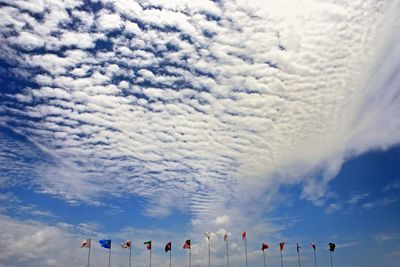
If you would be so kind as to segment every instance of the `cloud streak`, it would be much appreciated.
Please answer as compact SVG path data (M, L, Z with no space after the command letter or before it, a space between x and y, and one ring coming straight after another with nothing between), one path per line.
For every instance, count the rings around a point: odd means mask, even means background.
M386 148L399 142L398 54L399 24L396 1L362 3L354 0L351 4L309 2L287 9L289 2L261 4L256 1L232 1L217 4L211 1L194 4L183 0L175 3L164 1L101 1L85 4L80 1L63 1L51 0L37 5L20 1L7 2L1 8L5 18L1 23L1 58L11 66L10 71L15 75L23 69L36 84L1 95L1 125L27 138L49 156L55 164L34 167L38 178L30 181L41 191L74 202L100 203L102 192L115 195L130 194L148 199L147 215L166 216L175 208L190 212L197 219L215 218L221 209L226 209L229 218L236 218L241 208L260 198L271 204L281 185L303 185L302 196L321 205L326 197L327 186L345 158L375 148ZM269 210L262 207L250 207L248 214L261 214ZM5 158L9 172L19 164ZM390 130L381 132L383 123Z

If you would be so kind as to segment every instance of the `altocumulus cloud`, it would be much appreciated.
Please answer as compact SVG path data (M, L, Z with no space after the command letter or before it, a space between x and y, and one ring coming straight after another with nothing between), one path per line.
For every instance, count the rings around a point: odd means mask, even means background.
M214 218L222 207L231 218L236 218L241 207L255 198L262 197L268 207L282 185L303 185L303 197L322 204L328 183L339 169L344 158L374 148L384 148L399 142L400 134L398 83L399 41L399 1L270 1L264 4L257 1L228 1L224 2L200 1L130 1L126 0L74 1L47 0L43 1L2 1L0 26L1 57L10 75L31 81L30 85L22 88L8 88L0 97L1 125L25 137L50 158L52 163L23 167L28 171L34 171L36 179L30 181L38 190L75 202L98 202L105 191L114 195L130 194L146 198L149 204L146 213L155 216L167 215L172 207L188 211L197 219ZM22 171L9 156L2 159L8 173L23 176ZM247 210L250 214L261 214L265 208ZM161 207L157 200L161 197L165 199ZM391 131L380 131L383 124ZM2 148L7 140L2 138Z

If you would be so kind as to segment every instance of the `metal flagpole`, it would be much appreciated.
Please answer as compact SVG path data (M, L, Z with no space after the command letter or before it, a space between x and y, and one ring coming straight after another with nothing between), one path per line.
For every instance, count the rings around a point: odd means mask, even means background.
M189 252L189 267L191 267L191 247L190 245Z
M298 260L299 267L301 267L300 258L299 248L298 250L297 248Z
M111 248L110 246L109 257L108 267L110 267L111 255Z
M131 249L132 251L131 246L130 244L130 249L129 262L129 267L131 267Z
M208 238L208 246L209 250L208 248L209 263L209 267L211 267L210 252L210 238Z
M265 250L263 250L263 257L264 263L264 267L266 267L265 254Z
M281 262L281 266L283 267L283 263L282 250L280 250Z
M152 252L150 248L150 267L151 267L151 256Z
M317 267L316 255L315 248L314 250L314 255L315 267Z
M247 252L247 236L245 239L245 253L246 267L248 267Z
M226 240L226 245L227 259L227 267L229 267L229 254L228 250L229 252L228 238Z
M89 267L90 257L91 247L91 243L89 247L88 258L87 267Z
M331 267L333 267L332 253L330 250L330 257L331 263Z
M170 267L171 267L172 261L172 255L171 257L172 251L172 247L170 250Z

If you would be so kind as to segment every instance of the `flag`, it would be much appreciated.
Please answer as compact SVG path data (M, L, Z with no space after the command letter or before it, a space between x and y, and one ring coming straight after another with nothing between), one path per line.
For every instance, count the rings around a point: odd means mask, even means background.
M264 252L264 250L269 248L268 244L266 243L262 243L262 248L261 248Z
M100 246L107 249L111 249L111 240L110 240L102 239L104 240L99 240L99 242Z
M205 232L207 233L204 233L208 240L210 240L211 234L210 232Z
M90 248L91 246L91 239L87 239L82 242L80 247L83 248Z
M165 252L171 251L172 246L171 242L168 242L165 246Z
M315 244L314 242L310 244L314 250L315 252L316 248L316 242Z
M130 248L131 248L132 242L131 240L127 240L121 243L121 247L125 249Z
M146 245L146 246L148 250L151 250L151 241L147 241L143 243Z
M284 247L285 242L284 244L284 242L281 242L279 243L280 247L280 251L283 251Z
M246 232L243 232L242 235L242 240L246 240L247 235Z
M298 242L297 241L297 246L296 247L297 253L299 253L301 246L300 247Z
M228 239L228 233L225 233L224 237L224 241L227 241Z
M333 243L329 243L329 251L334 252L336 245Z
M191 241L190 240L186 240L183 246L183 249L191 249Z

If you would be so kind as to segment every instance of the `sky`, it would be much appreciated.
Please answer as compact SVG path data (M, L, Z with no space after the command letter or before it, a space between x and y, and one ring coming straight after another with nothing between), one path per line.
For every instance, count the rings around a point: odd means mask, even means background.
M128 266L129 252L120 248L120 243L128 239L133 241L133 266L142 267L149 266L149 252L143 242L152 240L152 265L162 267L169 267L169 255L163 251L166 243L172 241L172 265L179 267L188 266L188 251L181 249L185 240L192 239L192 267L208 266L208 240L203 233L210 232L211 266L226 266L226 244L223 237L228 232L230 266L245 266L245 249L241 234L247 232L248 260L251 267L263 267L261 243L268 243L267 266L280 266L279 242L285 242L283 253L284 267L298 266L296 245L300 243L301 266L313 266L314 260L310 243L315 241L318 266L330 266L328 243L333 242L337 247L333 254L334 267L398 267L400 256L400 2L396 0L306 0L239 0L221 1L195 0L0 0L0 226L0 267L45 267L86 266L88 249L79 247L85 238L92 238L91 266L108 266L108 251L97 244L100 239L112 239L111 267Z

